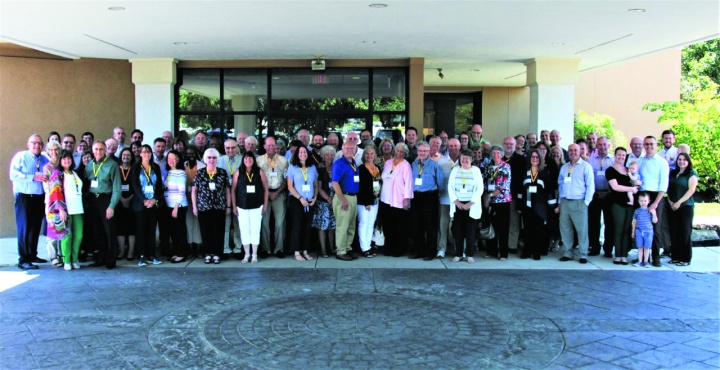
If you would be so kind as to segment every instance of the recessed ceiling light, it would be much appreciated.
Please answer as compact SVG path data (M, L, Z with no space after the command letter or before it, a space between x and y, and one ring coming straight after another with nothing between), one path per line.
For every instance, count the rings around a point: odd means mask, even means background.
M554 46L563 46L566 44L562 42L556 42L551 44Z
M470 71L474 72L478 72L481 70L477 69L474 69Z
M121 11L126 9L123 7L109 7L108 10L115 11Z
M380 3L376 3L374 4L370 4L369 7L374 8L385 8L389 5Z
M271 79L275 80L279 80L281 78L276 76Z
M360 77L358 76L353 76L352 79L355 80L360 80Z
M185 42L175 42L172 44L177 45L186 45L189 43Z
M646 9L640 8L635 8L631 9L628 9L628 12L635 13L642 13L646 12Z
M367 44L374 44L377 42L375 41L371 41L367 40L369 41L362 41L362 43Z

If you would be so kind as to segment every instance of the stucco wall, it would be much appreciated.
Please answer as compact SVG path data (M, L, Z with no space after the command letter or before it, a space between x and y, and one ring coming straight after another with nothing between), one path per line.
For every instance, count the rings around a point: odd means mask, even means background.
M501 144L503 139L508 136L528 133L530 122L530 89L526 87L485 87L483 90L482 118L483 130L483 137L488 140L494 145Z
M54 130L62 134L69 132L78 136L85 131L92 131L97 139L105 139L111 136L113 127L122 125L129 132L135 127L134 88L130 78L131 66L126 60L85 59L75 60L43 59L53 56L5 44L0 59L0 162L4 167L4 181L0 181L0 237L15 236L15 223L12 188L8 175L9 164L15 152L26 149L27 138L34 133L40 134L47 143L47 133Z
M660 102L668 100L678 100L680 96L681 64L681 49L675 49L581 73L580 78L576 86L575 101L575 111L583 111L589 114L597 113L609 115L615 119L616 127L622 131L628 139L634 136L659 135L666 127L657 123L658 114L642 110L642 106L648 102Z

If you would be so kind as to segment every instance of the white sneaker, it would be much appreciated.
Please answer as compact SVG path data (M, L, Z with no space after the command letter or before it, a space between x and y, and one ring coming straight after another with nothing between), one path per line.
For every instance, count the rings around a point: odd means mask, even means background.
M64 266L64 270L68 271L72 270L72 265L68 263L65 263Z
M443 258L445 257L445 253L446 251L444 248L439 250L438 249L437 258Z
M72 263L72 268L75 269L80 269L80 267L79 263L75 262L76 263Z

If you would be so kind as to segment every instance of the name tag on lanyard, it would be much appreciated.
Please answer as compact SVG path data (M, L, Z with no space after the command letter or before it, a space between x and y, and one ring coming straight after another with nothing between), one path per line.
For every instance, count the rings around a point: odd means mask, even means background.
M216 191L216 184L213 182L209 182L208 185L209 189L214 191L215 189Z

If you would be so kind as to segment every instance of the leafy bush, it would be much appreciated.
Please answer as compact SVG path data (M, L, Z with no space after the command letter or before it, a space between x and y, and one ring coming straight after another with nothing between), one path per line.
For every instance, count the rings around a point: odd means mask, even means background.
M581 110L574 118L574 135L575 139L582 138L586 138L587 134L591 132L596 133L599 137L604 136L610 139L611 144L615 146L626 146L627 140L622 132L614 128L615 123L614 119L608 115L600 114L595 114L591 116Z
M706 88L689 91L688 101L667 101L663 103L648 103L643 106L643 110L656 111L663 111L657 122L666 125L671 126L676 135L676 144L685 143L690 146L693 165L700 177L698 187L700 191L709 190L716 201L720 200L718 189L720 178L720 98L716 93L718 85L709 81Z

